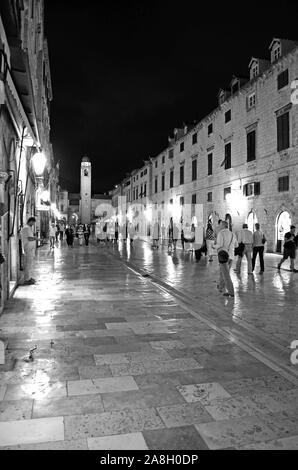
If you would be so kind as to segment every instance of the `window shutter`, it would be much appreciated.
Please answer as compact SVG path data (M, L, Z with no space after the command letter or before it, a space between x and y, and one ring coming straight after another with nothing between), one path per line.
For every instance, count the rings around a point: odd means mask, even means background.
M289 113L287 112L277 117L277 150L280 151L287 149L289 146Z

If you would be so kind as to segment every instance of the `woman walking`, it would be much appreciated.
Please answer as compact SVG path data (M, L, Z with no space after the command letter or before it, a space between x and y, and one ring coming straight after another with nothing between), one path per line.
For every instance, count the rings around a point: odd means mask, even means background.
M213 260L213 249L215 238L215 236L211 221L209 220L207 224L206 233L206 237L207 253L209 257L209 262L212 262Z
M83 227L80 223L78 230L77 231L77 236L79 241L79 245L82 246L83 242L84 232Z

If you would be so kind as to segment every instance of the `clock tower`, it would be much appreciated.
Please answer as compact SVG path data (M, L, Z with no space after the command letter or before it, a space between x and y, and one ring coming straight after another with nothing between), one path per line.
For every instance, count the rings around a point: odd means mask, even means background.
M81 162L81 173L80 184L81 206L81 224L91 224L91 163L88 157L84 156Z

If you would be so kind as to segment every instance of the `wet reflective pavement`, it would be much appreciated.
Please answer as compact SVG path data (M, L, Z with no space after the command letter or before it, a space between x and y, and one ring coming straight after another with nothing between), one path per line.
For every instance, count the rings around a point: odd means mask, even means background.
M0 449L163 449L298 449L298 383L297 366L291 365L289 343L298 338L298 327L296 307L298 275L283 270L279 275L274 267L279 257L267 254L265 275L255 275L253 279L247 279L245 263L240 279L233 275L236 289L235 301L227 300L216 291L218 272L217 261L195 263L190 253L168 254L166 249L152 250L148 243L137 241L132 250L120 245L120 249L99 247L94 242L88 247L67 248L65 244L51 252L45 247L39 249L36 265L36 285L19 287L0 318L0 335L8 340L5 365L0 367ZM28 351L36 346L32 361Z

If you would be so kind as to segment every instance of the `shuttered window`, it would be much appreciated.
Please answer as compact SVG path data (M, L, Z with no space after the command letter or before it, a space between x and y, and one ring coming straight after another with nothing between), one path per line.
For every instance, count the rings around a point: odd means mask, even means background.
M289 148L290 139L289 138L289 113L287 112L277 117L277 150L280 151L284 150L288 148Z
M252 161L256 159L256 132L255 130L248 133L247 134L247 162Z
M197 178L197 159L193 159L195 160L192 160L192 181L195 181Z
M225 169L230 169L231 167L231 143L227 143L225 146Z
M213 154L211 153L209 154L208 155L208 175L212 175L213 171Z

